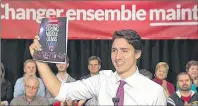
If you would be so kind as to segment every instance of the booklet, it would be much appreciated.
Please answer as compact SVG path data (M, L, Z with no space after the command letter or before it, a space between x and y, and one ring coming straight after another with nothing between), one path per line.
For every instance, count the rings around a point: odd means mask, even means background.
M65 63L66 61L67 50L68 28L68 18L66 17L56 17L52 18L43 18L40 25L39 37L40 37L39 43L40 43L42 51L36 51L33 55L33 59L35 60L52 63Z

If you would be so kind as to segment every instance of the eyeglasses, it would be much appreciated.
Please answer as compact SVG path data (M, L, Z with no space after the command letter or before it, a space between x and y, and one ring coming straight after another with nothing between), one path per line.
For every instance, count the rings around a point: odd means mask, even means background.
M25 85L27 87L25 88L37 90L35 89L39 88L35 86Z

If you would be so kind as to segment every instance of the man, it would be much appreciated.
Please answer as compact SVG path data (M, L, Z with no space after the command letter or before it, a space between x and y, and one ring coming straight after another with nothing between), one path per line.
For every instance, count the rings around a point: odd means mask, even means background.
M88 60L88 69L90 73L87 75L79 79L82 79L80 80L85 79L98 74L100 70L101 66L101 59L99 57L95 56L91 56Z
M186 70L187 72L190 76L193 81L192 88L191 89L196 92L198 92L198 61L192 60L190 61L186 64Z
M37 92L39 88L39 82L38 78L34 75L30 75L26 74L24 83L25 91L25 95L17 97L16 97L11 101L10 105L13 106L17 106L22 105L26 106L28 105L32 106L37 105L42 105L44 106L49 105L47 99L39 96L37 96Z
M138 71L140 72L138 73L140 73L146 77L152 80L153 76L151 72L146 69L142 69Z
M24 64L24 73L27 74L32 75L36 75L36 64L34 60L30 59L29 59L25 61ZM14 87L14 97L23 96L24 94L24 85L23 87L24 83L24 77L22 77L18 79L17 80ZM37 93L38 96L45 97L45 87L41 79L39 77L39 82L40 86L39 84L39 89Z
M178 87L179 90L168 98L167 103L168 106L179 106L190 105L194 106L192 105L197 106L198 104L198 94L197 94L193 91L191 89L192 81L190 75L185 72L180 73L177 77L177 81Z
M69 59L67 55L66 58L66 63L65 64L63 63L57 63L56 66L58 70L58 74L57 72L56 76L59 80L60 81L63 83L75 82L76 80L70 76L67 72L67 68L69 67ZM46 92L46 96L49 100L51 105L52 104L53 104L54 101L55 103L55 100L47 90ZM71 101L67 101L67 104L71 104Z
M62 83L55 77L47 64L37 61L35 62L37 63L40 75L47 87L47 88L56 99L64 101L68 99L77 100L83 100L91 98L95 96L98 101L98 105L110 105L117 104L122 106L125 105L166 105L166 99L163 88L159 85L147 78L140 74L136 65L138 59L141 55L142 44L141 43L141 39L137 32L133 30L128 29L124 30L115 31L113 35L113 41L111 53L111 57L113 64L116 69L116 72L108 71L100 71L99 74L81 81L80 80L72 83ZM39 42L38 43L39 38L37 35L30 47L29 46L31 55L33 55L33 52L37 50L41 50Z
M101 66L101 59L99 57L95 56L91 56L88 60L88 69L90 73L90 74L87 75L79 79L82 79L80 80L85 79L98 74L100 70ZM97 98L96 97L92 97L92 98L87 100L83 100L79 101L78 105L80 105L80 106L84 104L86 106L90 105L88 106L90 106L98 104L97 103Z

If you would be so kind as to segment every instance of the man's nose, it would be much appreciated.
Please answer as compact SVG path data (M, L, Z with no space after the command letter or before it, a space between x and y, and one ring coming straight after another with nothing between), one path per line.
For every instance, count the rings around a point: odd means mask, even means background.
M35 70L33 69L35 68L31 68L31 71Z
M116 60L120 60L122 56L122 54L119 50L116 55Z

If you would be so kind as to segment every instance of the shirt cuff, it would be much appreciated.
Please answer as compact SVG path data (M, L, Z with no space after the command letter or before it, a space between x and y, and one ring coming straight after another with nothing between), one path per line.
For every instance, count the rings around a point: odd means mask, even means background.
M67 88L66 83L61 83L61 88L60 86L59 94L55 97L55 101L56 100L64 102L66 99L67 101L66 97L67 98L66 96L68 92L67 93Z

